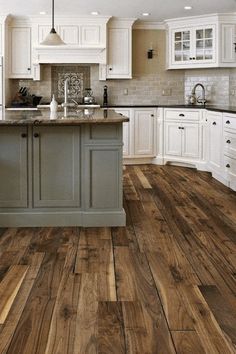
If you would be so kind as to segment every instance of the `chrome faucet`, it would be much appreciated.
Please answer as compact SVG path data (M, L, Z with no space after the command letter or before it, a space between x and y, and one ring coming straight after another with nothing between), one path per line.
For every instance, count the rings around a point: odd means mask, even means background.
M206 100L205 87L202 85L204 84L198 83L193 87L192 92L192 96L195 97L195 98L198 104L199 103L203 105L206 105L204 104L208 101ZM201 87L202 89L202 98L200 98L200 95L197 99L196 96L196 91L197 87Z

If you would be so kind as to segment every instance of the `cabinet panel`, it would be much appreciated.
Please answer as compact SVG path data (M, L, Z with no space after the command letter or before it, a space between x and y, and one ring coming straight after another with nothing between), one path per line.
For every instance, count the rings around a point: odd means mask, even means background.
M82 26L80 27L81 37L81 45L85 45L83 46L89 45L87 46L96 45L100 45L100 40L101 42L100 35L100 26L93 25L85 25L87 26Z
M131 78L132 75L131 70L131 36L129 28L110 28L108 31L108 67L107 78Z
M235 45L234 45L236 37L236 25L234 24L222 24L221 29L221 49L222 57L221 59L222 63L235 63L236 61Z
M210 168L216 171L221 171L222 165L222 158L223 154L222 143L222 130L223 126L222 121L222 114L214 113L208 113L209 135L209 164Z
M28 27L15 27L10 29L10 67L9 74L10 78L24 78L31 77L31 29Z
M0 127L0 207L27 207L27 138L27 127Z
M137 155L144 155L153 156L154 154L154 123L155 111L153 110L134 110L134 154Z
M86 166L84 170L88 172L85 178L88 182L86 185L85 197L87 209L96 209L100 210L109 209L118 209L122 207L122 197L121 188L117 188L117 186L121 186L122 182L122 167L119 161L121 161L121 148L116 148L95 146L86 148L86 156L85 160Z
M131 153L131 123L130 121L128 122L123 123L123 155L126 157L130 155ZM121 114L127 117L131 118L131 114L130 110L120 109L116 110L116 112Z
M78 26L71 26L65 25L59 27L59 32L63 41L67 44L73 44L71 45L79 44L79 30Z
M193 29L193 61L197 63L214 63L216 60L216 39L215 26L213 25L211 26L200 26Z
M34 207L76 207L80 206L80 127L39 127L34 128L33 137L33 141L34 159L33 163L34 169Z
M166 122L165 125L165 154L168 155L177 156L181 156L182 150L182 132L180 124L173 122Z
M199 125L197 124L187 123L183 123L182 136L182 156L184 157L195 158L199 158Z

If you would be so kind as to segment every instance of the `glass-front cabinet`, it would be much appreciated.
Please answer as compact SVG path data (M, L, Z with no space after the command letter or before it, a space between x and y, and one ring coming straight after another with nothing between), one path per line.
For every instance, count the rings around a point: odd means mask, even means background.
M187 66L185 67L192 66L197 63L201 64L210 63L214 63L216 59L216 49L215 26L213 25L211 26L204 26L194 27L187 29L173 29L171 39L171 64L174 65Z

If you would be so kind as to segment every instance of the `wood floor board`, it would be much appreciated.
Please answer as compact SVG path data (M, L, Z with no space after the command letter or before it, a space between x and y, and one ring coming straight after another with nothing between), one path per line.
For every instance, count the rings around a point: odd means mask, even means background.
M181 167L145 165L136 165L124 167L124 207L127 218L127 227L102 228L54 227L42 228L0 228L0 354L170 354L232 354L236 352L236 193L214 180L209 173Z

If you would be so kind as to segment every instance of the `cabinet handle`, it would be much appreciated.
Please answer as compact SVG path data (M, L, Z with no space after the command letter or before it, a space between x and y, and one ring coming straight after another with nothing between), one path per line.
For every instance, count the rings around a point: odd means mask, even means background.
M110 66L109 70L112 71L112 68Z
M230 168L230 164L228 164L227 163L226 168Z
M191 59L196 60L196 58L194 57Z
M216 122L211 123L214 125L216 125Z
M191 57L188 59L192 60L194 58Z
M37 138L39 137L39 134L38 133L34 133L34 137Z
M22 133L21 136L22 138L26 138L27 136L27 134L26 133Z
M231 140L227 140L226 142L227 144L231 144Z
M182 131L183 130L186 128L182 127Z
M226 124L230 124L230 121L228 120L227 119Z
M183 114L179 114L180 117L184 117L186 116L182 113Z
M31 71L31 68L27 68L28 71Z
M178 127L178 129L182 129L182 127Z

